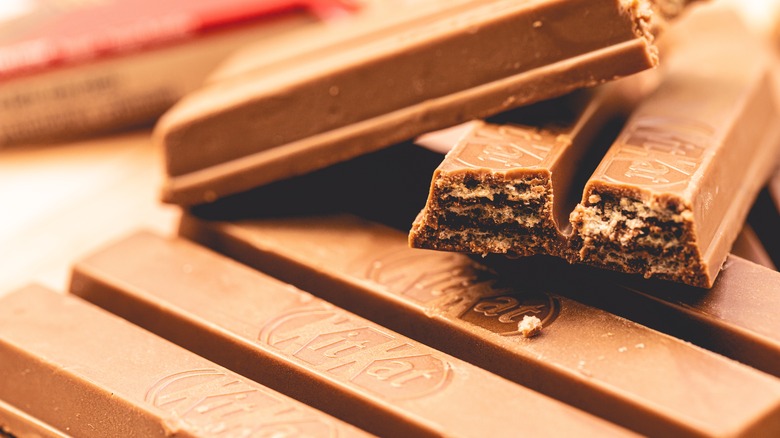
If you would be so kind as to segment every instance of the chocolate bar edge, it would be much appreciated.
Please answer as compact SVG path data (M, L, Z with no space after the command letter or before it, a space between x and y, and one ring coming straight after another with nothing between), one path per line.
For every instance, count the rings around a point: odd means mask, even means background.
M217 198L277 180L287 178L324 167L360 154L385 147L393 143L408 139L425 132L452 126L476 118L483 117L524 104L529 104L541 98L535 90L543 89L552 90L544 98L560 96L577 88L592 86L653 67L657 61L649 54L646 40L632 40L624 43L486 84L394 111L390 113L267 150L178 176L170 176L163 189L162 198L163 202L191 205L212 201ZM164 129L171 129L162 121L155 130L156 143L165 143ZM616 67L614 59L626 60ZM562 78L567 78L566 85L561 85Z
M65 438L69 436L46 423L11 404L1 399L0 400L0 437L9 437L21 438L25 437L38 438Z

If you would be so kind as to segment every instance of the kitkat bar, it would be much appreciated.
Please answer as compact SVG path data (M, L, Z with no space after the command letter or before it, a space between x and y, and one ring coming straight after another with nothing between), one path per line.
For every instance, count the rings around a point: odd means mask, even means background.
M586 185L581 202L571 217L580 260L589 264L708 288L712 286L757 194L775 165L780 143L780 130L775 122L778 116L771 80L772 61L762 44L738 25L705 33L681 33L674 52L666 61L664 78L658 90L639 106Z
M780 381L748 367L613 314L563 296L560 292L583 289L579 276L554 274L550 266L512 265L513 280L462 254L418 250L407 248L405 233L346 214L315 217L293 217L231 222L207 221L185 215L179 232L184 235L227 254L251 266L302 287L350 310L520 383L650 436L747 436L780 431ZM537 317L544 327L537 337L526 338L517 330L526 315ZM761 354L777 358L780 351L776 335L769 334ZM741 310L761 303L740 295L733 299L745 298ZM754 322L745 321L744 331L764 324L764 319ZM771 295L767 287L761 297L767 301ZM591 282L588 291L602 283Z
M418 9L400 6L394 13L405 14L389 29L380 17L347 40L305 51L290 48L291 56L281 57L265 67L217 81L186 97L160 120L155 137L165 150L167 180L163 193L164 201L196 205L267 183L305 173L431 131L540 100L562 95L576 88L591 86L649 68L657 64L650 28L657 17L647 0L517 0L474 0L470 1L426 0ZM356 21L344 20L342 26L351 26Z
M513 436L519 432L540 436L622 436L630 433L596 417L522 387L351 314L286 284L184 239L168 239L140 232L79 262L72 275L71 292L240 373L382 436ZM766 389L755 394L749 405L764 403L773 385L767 380Z
M571 297L689 341L780 377L780 323L777 317L780 311L780 301L777 297L780 286L780 272L730 254L723 265L722 271L712 288L708 290L657 280L646 280L618 273L588 269L579 270L579 283L583 286L566 294Z
M411 247L481 254L498 253L516 256L547 254L566 257L571 253L567 239L570 235L569 213L573 206L567 201L576 197L577 173L588 167L582 163L598 152L594 146L601 138L600 134L611 121L624 119L635 102L652 89L657 79L655 72L648 72L595 89L578 93L501 114L496 120L472 122L458 129L456 137L447 133L429 133L418 142L440 150L446 150L446 141L452 142L447 156L433 174L429 196L424 209L413 223L409 238Z
M760 238L749 224L746 224L741 231L735 240L731 250L732 254L752 262L770 269L777 270L777 268L773 261L764 244ZM754 213L751 209L751 215Z
M0 437L7 438L21 437L42 438L68 438L66 434L53 428L49 425L8 403L0 399Z
M77 298L56 293L39 286L29 286L0 298L0 394L8 404L70 436L87 437L144 437L279 436L298 435L315 437L368 436L366 433L238 375ZM36 430L18 428L8 430L20 437L35 436Z
M476 253L505 253L512 255L543 253L561 256L570 261L676 281L700 287L711 287L752 203L774 165L780 144L780 130L774 121L778 114L771 81L773 63L769 52L733 14L700 7L664 36L670 52L665 59L660 86L639 103L584 187L580 203L569 212L565 197L550 197L556 171L575 172L577 167L557 165L561 141L572 143L571 128L560 137L551 129L503 126L496 127L488 142L467 136L451 152L434 175L429 201L410 232L410 244L416 247ZM543 217L531 201L546 198ZM571 193L580 187L554 187ZM559 223L543 226L553 216ZM547 177L527 178L537 174Z

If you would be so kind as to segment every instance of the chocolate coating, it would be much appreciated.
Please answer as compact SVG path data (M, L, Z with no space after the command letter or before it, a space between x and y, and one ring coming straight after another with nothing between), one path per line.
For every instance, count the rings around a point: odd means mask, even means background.
M780 377L780 323L776 316L780 310L780 303L777 299L777 292L780 288L780 273L736 256L729 255L718 278L711 289L707 290L661 281L639 279L612 273L583 269L582 290L570 297L611 311L622 316L695 343L772 374Z
M513 264L513 276L501 275L464 255L409 249L401 232L349 215L219 222L185 216L180 232L258 269L263 270L379 322L516 381L651 436L748 435L780 430L780 381L718 355L568 297L587 294L604 282L584 281L563 266L535 269L534 265ZM525 315L537 316L545 326L537 337L525 340L516 330ZM765 340L775 324L724 317L719 320L746 331L758 328ZM771 340L760 353L775 357L780 350ZM726 277L717 285L730 293L736 287ZM736 315L760 303L747 298ZM723 302L716 312L734 308ZM761 295L770 300L770 286ZM715 316L707 324L718 325Z
M631 116L618 139L608 152L586 186L581 204L572 215L575 233L581 240L579 257L587 263L618 270L678 281L701 287L711 287L756 195L768 177L780 145L780 130L774 122L779 114L770 83L771 61L763 47L746 30L734 26L703 34L683 34L676 50L667 60L665 76L658 90L646 99Z
M260 185L308 172L431 131L617 78L650 68L658 63L649 28L653 15L648 1L597 0L540 1L460 0L431 0L432 5L398 7L391 20L382 16L346 22L347 40L316 34L313 50L289 48L289 55L277 57L262 68L217 81L184 99L159 122L155 136L165 149L167 180L163 200L187 205L198 204Z
M427 206L412 226L410 244L416 247L475 253L505 253L511 255L549 254L590 265L711 288L758 192L770 174L780 147L780 129L774 121L779 114L771 79L774 65L769 52L734 15L718 10L699 9L685 18L666 36L669 50L659 87L641 100L585 185L580 203L571 211L565 208L566 194L579 189L571 184L583 148L596 146L592 136L582 135L584 126L596 131L604 123L598 94L561 130L540 126L479 125L455 146L435 173Z
M735 240L734 244L731 249L731 254L768 268L774 270L778 270L762 241L750 225L747 223ZM751 210L751 215L754 213Z
M49 425L8 403L0 399L0 437L53 438L65 438L69 436L53 428Z
M0 298L0 387L0 393L8 402L69 435L83 437L205 437L219 434L236 437L264 436L268 433L295 433L321 437L347 436L359 437L367 434L246 379L75 297L58 294L37 286L30 286Z
M586 162L599 152L594 143L601 139L600 133L611 120L625 115L638 99L652 89L654 75L624 79L590 93L582 93L505 113L488 122L473 122L464 129L444 160L433 174L429 196L425 207L413 224L409 239L412 247L483 254L500 253L515 257L537 254L548 254L576 260L567 242L571 232L569 216L573 207L568 200L580 196L577 192L577 174L587 169Z
M443 435L473 436L512 435L519 430L547 436L595 435L622 436L629 432L560 402L541 395L342 310L293 287L183 239L167 239L140 232L76 264L71 291L134 322L256 380L368 430L387 436L420 436Z

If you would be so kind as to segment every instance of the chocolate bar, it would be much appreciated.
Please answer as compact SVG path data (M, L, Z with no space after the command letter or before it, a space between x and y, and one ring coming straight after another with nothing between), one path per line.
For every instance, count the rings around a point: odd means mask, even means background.
M686 34L678 53L668 59L666 76L658 91L639 107L586 186L581 203L571 217L580 259L589 264L682 282L699 287L711 287L742 224L754 199L773 168L780 144L780 131L774 121L779 115L773 96L770 73L771 63L762 46L745 32L737 33L730 29L718 28L715 40L709 34L698 37ZM698 74L705 70L715 74Z
M190 215L184 217L179 232L258 269L309 290L327 300L520 383L650 436L715 435L727 431L735 435L780 428L780 381L732 361L565 296L558 292L582 290L580 276L549 274L569 266L536 268L532 265L512 265L515 282L462 254L423 251L407 248L404 233L348 215L266 219L231 222L205 221ZM727 322L770 338L760 353L780 364L780 337L766 333L779 328L763 320ZM544 326L538 336L527 340L517 330L524 317L537 317ZM745 298L740 308L745 312L756 300L732 294L734 301ZM770 278L776 289L780 284L780 273L763 273L762 279ZM731 292L735 291L728 275L719 283ZM760 296L767 300L775 298L768 284ZM593 282L588 291L603 283ZM769 314L779 306L770 305ZM731 394L726 400L718 394Z
M218 81L185 98L162 118L156 129L156 139L164 148L168 178L163 195L165 201L189 205L209 202L226 195L315 170L411 138L422 133L485 116L648 69L658 63L650 29L656 17L648 0L572 0L566 1L434 0L395 10L402 18L373 17L369 23L349 21L360 31L337 29L350 35L344 41L323 36L324 45L311 40L312 49L280 48L276 53L291 52L259 68Z
M258 187L249 191L221 198L212 203L195 206L190 209L202 217L237 220L244 218L275 217L334 213L345 211L388 223L396 227L405 228L419 211L419 206L425 202L430 175L441 161L442 155L411 143L402 143L312 172L308 174Z
M288 285L183 239L166 239L142 232L122 241L76 264L70 291L133 322L255 380L264 383L367 430L384 436L431 435L483 436L512 435L520 431L546 436L597 435L626 435L626 431L572 407L522 387L351 314ZM753 396L761 403L763 392Z
M481 253L504 253L515 255L546 253L605 268L681 282L700 287L711 287L752 202L773 167L780 143L780 130L772 121L779 116L770 79L772 64L770 54L733 15L727 24L707 32L692 32L715 20L721 25L720 12L691 13L679 31L668 36L675 50L667 57L660 87L642 101L585 185L580 203L571 211L561 206L565 196L552 198L550 181L534 175L562 173L545 160L559 155L560 143L576 138L568 130L561 139L555 131L494 126L489 140L481 140L479 129L456 146L435 173L429 202L410 232L410 243L415 247ZM557 228L546 219L557 209ZM589 120L587 111L577 122ZM563 168L564 174L575 170Z
M0 302L0 393L6 401L69 435L83 437L128 436L159 437L254 436L262 431L263 436L299 435L325 437L342 436L368 436L364 432L272 391L139 328L84 301L53 292L38 286L30 286L3 297Z
M776 293L780 288L780 273L733 255L729 255L717 280L711 289L705 290L685 285L655 280L645 280L622 274L582 268L576 275L581 286L575 293L563 292L572 298L607 310L629 319L692 342L776 376L780 376L780 325L776 317L780 308Z
M731 249L731 254L768 268L774 270L778 270L760 238L749 224L746 224L736 239Z
M67 438L68 436L36 418L35 418L4 401L0 399L0 437L6 438L23 437L46 438Z
M461 130L454 147L433 174L429 198L424 210L414 222L410 235L410 243L413 247L473 253L502 253L513 257L537 254L548 254L566 257L570 252L566 241L570 232L569 215L573 206L567 201L575 196L573 188L576 184L578 169L587 168L582 162L594 154L591 147L611 120L620 119L642 95L651 89L655 75L629 78L625 85L620 81L595 92L577 94L502 114L499 121L473 122ZM422 142L428 144L446 141L440 134L428 134Z

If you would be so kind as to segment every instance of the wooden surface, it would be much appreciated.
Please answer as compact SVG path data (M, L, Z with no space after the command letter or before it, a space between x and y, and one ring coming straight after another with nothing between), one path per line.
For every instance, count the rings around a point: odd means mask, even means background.
M66 289L69 268L73 261L104 244L141 227L165 233L174 232L179 209L158 203L158 191L162 180L161 157L151 143L148 130L117 135L68 143L0 150L0 263L0 295L18 287L34 281L62 291Z

